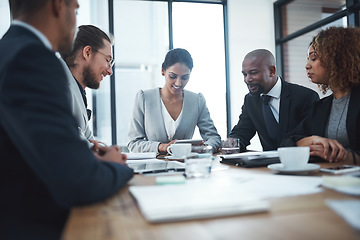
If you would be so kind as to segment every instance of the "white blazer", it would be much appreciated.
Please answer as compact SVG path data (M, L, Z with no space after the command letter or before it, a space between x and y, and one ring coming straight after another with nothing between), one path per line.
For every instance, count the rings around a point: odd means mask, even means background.
M133 152L158 152L158 145L161 143L167 143L169 142L164 123L164 119L162 113L160 92L160 88L154 88L156 89L144 90L146 91L140 90L136 96L132 119L130 121L130 127L128 136L129 140L127 147ZM214 125L209 113L204 96L200 93L196 93L184 90L183 106L182 111L182 117L173 139L192 139L196 125L198 126L201 136L206 144L210 145L216 150L218 149L221 143L221 138Z

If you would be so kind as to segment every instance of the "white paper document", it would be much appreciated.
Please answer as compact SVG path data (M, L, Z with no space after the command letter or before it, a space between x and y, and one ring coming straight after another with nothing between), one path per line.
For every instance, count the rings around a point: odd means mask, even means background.
M204 179L187 180L185 184L181 185L149 186L131 186L130 191L136 199L141 210L146 219L151 222L157 222L198 218L204 218L216 216L222 216L264 211L268 210L269 206L267 200L273 198L317 193L323 191L319 186L321 182L321 177L287 176L257 174L244 174L230 168L228 171L220 171L212 174L210 178Z
M211 217L241 214L255 212L266 211L269 207L268 202L260 200L248 193L236 194L232 194L226 189L220 187L222 186L213 186L187 182L186 184L180 185L146 186L134 186L130 187L130 191L136 199L145 218L150 222L160 222L176 220L207 218Z
M126 163L127 163L129 167L133 169L135 173L150 174L162 173L171 171L174 172L183 172L185 169L185 163L180 162L176 161L167 161L156 159L141 159L137 160L127 160Z
M326 200L326 205L328 205L332 210L345 219L348 223L350 225L354 228L360 231L360 200Z
M142 159L149 159L156 158L156 152L146 152L142 153L123 153L126 154L127 158L127 159L131 160Z
M322 184L323 186L334 190L343 193L351 195L360 196L360 178L358 177L354 177L350 175L345 175L341 176L323 176L322 178L323 182Z

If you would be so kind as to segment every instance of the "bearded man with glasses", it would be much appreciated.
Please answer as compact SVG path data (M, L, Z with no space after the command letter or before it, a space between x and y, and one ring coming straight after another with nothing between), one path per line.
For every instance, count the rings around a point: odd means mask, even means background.
M98 89L104 77L113 73L112 68L115 62L112 56L112 42L108 35L100 29L92 25L83 25L78 28L77 35L74 42L74 46L72 51L67 53L63 52L60 53L66 64L65 68L68 78L71 95L71 106L73 114L78 124L81 137L88 142L89 146L93 148L93 143L97 144L98 142L94 140L94 137L88 123L91 118L91 110L88 108L85 88L87 87L91 89Z

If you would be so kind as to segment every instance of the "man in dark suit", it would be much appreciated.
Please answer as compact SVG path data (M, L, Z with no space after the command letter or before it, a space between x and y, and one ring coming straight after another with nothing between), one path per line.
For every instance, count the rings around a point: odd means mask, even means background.
M71 207L96 202L109 197L123 187L133 175L133 171L124 164L126 159L115 146L97 148L95 152L90 151L85 141L80 140L77 124L71 113L68 95L69 90L63 66L55 55L55 51L70 51L75 31L77 0L9 0L10 6L14 20L10 28L0 41L0 156L1 161L0 174L0 239L59 239Z
M263 49L257 49L247 54L243 60L242 69L244 80L247 85L250 92L245 97L238 123L235 125L230 134L230 138L240 138L241 151L245 151L251 140L257 131L264 151L272 150L276 150L279 146L281 140L287 133L295 128L307 114L312 104L320 99L318 94L314 91L304 87L286 82L276 75L275 59L270 51Z

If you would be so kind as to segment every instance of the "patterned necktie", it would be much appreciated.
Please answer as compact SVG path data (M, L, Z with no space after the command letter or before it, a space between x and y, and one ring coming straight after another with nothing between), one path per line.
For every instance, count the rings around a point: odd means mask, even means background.
M269 105L269 102L271 98L271 96L267 95L262 95L261 97L263 101L262 104L262 109L268 133L271 138L277 142L278 140L279 125L275 118Z

